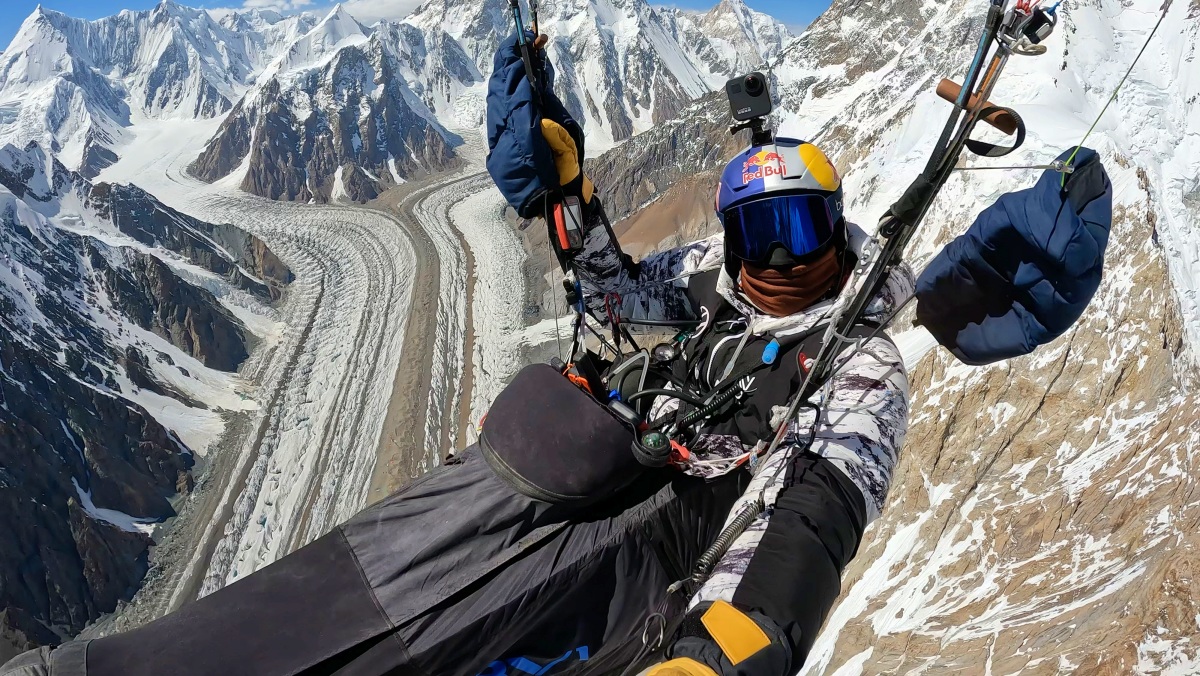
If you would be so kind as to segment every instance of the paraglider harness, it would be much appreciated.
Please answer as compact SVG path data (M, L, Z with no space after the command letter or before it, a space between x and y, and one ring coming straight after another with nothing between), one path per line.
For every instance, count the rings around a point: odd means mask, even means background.
M567 278L563 283L576 316L568 359L526 368L495 401L482 429L481 446L492 467L524 494L553 502L597 500L609 495L643 471L686 463L688 441L701 423L735 406L742 391L737 382L759 369L788 364L795 364L801 382L766 448L743 458L752 467L777 450L802 406L820 412L818 391L837 371L848 348L851 356L890 325L908 303L904 303L877 325L864 320L864 311L889 277L965 149L984 157L1001 157L1014 151L1025 142L1025 123L1015 111L988 101L1011 55L1034 56L1047 52L1042 42L1057 26L1056 4L1043 8L1028 0L1018 0L1006 10L1006 0L990 0L984 29L962 85L943 79L936 88L939 96L955 105L925 168L881 220L875 237L858 257L822 325L800 335L771 342L759 361L725 373L713 386L700 391L687 381L688 344L701 321L641 321L619 316L620 297L605 297L603 321L585 302L580 278L587 275L571 262L582 241L554 220L564 211L546 203L550 237ZM669 591L691 590L702 584L731 543L766 507L763 487L753 501L733 518L695 565L693 575L672 585ZM646 350L638 346L630 326L653 327L678 331L674 339ZM970 138L981 120L1013 138L1010 146L1000 146ZM687 405L668 417L649 418L650 403L661 396L675 398ZM615 356L610 360L584 346L585 331ZM732 133L750 128L758 138L766 133L764 118L731 128ZM530 77L538 75L533 52L525 41L521 50ZM1074 153L1065 161L1041 167L1070 175ZM523 33L518 0L510 0L519 35ZM611 329L611 341L588 323L589 317ZM616 242L611 225L597 203L599 219ZM803 451L814 442L815 428L795 452ZM683 359L684 369L671 368ZM799 348L805 356L790 356Z

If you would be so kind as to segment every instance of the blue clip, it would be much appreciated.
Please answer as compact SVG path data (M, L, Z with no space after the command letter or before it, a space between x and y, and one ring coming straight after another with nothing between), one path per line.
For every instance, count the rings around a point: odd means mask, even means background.
M612 389L608 394L609 401L622 401L622 397L620 391L616 389Z
M762 363L768 365L773 364L778 357L780 345L776 339L772 339L772 341L767 345L762 354Z

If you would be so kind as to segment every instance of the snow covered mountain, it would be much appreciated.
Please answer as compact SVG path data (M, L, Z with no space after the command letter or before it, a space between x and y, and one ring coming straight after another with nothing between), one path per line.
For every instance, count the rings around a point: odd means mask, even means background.
M252 193L273 198L326 201L344 196L362 201L397 183L451 166L461 135L452 130L473 130L482 124L487 77L496 45L513 30L505 1L430 0L402 22L383 22L367 28L339 5L322 18L304 14L287 17L268 11L198 10L165 0L152 10L122 13L99 21L82 21L38 7L0 58L0 140L20 147L37 140L69 168L92 178L116 161L140 125L156 120L223 118L224 122L192 169L206 181L225 179ZM644 0L558 0L542 4L541 26L554 38L548 51L562 73L559 90L571 111L588 127L592 150L600 151L675 116L691 99L721 86L726 79L772 58L791 37L783 25L749 9L739 0L725 0L705 15L653 7Z
M449 129L476 129L483 121L486 81L497 44L513 30L505 1L465 3L454 0L431 0L402 22L383 22L367 29L339 5L265 69L256 87L232 113L192 170L209 182L231 176L246 191L273 198L329 200L344 196L361 201L419 174L448 168L461 137ZM560 74L557 90L575 116L586 124L592 149L604 149L671 117L692 99L722 85L729 76L753 67L777 53L789 36L783 25L750 10L738 0L727 0L704 16L653 8L643 1L573 0L542 3L541 29L553 37L548 51Z
M703 64L704 69L718 78L723 74L740 74L753 71L773 63L783 49L793 38L786 26L769 16L749 9L741 0L724 0L704 13L663 6L659 11L672 29L671 33L693 63Z
M726 0L705 15L694 16L672 8L655 8L643 0L552 0L540 3L540 27L551 39L547 51L559 74L557 92L572 113L586 126L591 150L600 151L675 116L691 100L723 85L727 79L774 56L791 36L780 22L748 9L741 0ZM430 0L405 21L426 31L443 30L458 40L483 74L490 73L492 56L501 39L512 33L511 18L504 0L467 3L450 0Z
M1103 286L1079 325L1037 354L984 368L964 367L901 320L896 337L910 362L913 399L909 434L884 516L871 527L845 577L843 592L804 673L1195 673L1200 667L1195 638L1200 607L1196 580L1197 458L1200 428L1196 397L1200 313L1196 291L1200 265L1200 85L1195 65L1200 47L1200 4L1174 3L1145 55L1086 145L1100 151L1115 188L1115 215ZM962 78L976 44L987 5L839 0L780 55L774 69L781 131L819 143L843 172L849 218L870 227L921 170L950 108L933 93L940 77ZM1022 114L1030 131L1024 149L998 161L966 156L964 166L1041 165L1080 141L1142 46L1161 11L1157 0L1063 2L1060 25L1041 58L1013 57L992 98ZM711 96L672 121L591 163L599 184L616 192L609 203L626 215L654 202L620 227L631 237L662 238L654 223L679 221L690 235L711 232L711 193L732 143L722 128L729 111L723 97ZM1033 185L1039 170L959 172L940 195L909 257L918 267L1001 193Z
M312 26L313 18L302 15L286 18L271 12L224 13L217 19L209 11L192 9L165 0L151 11L127 11L95 22L75 19L39 6L26 20L0 59L0 142L21 146L36 140L69 167L91 177L116 160L129 128L145 119L208 119L227 114L268 61Z
M327 201L350 195L358 201L373 198L379 191L423 173L446 169L452 164L453 148L462 140L436 121L437 103L480 81L478 72L445 34L424 34L408 26L383 23L369 30L339 6L267 66L258 83L233 110L191 169L197 177L210 182L232 176L245 191L271 198Z
M362 202L417 175L449 168L462 137L449 129L473 129L482 124L487 77L496 45L511 32L511 19L503 0L480 3L432 0L402 22L382 22L368 29L340 5L266 67L256 86L232 112L191 170L204 181L231 180L248 192L272 198L326 201L345 197ZM543 5L540 26L554 37L548 50L560 73L558 91L574 114L586 123L593 148L606 148L675 115L684 104L779 51L788 34L784 26L746 8L739 0L727 0L707 14L695 16L671 10L656 10L642 0L611 4L604 0L574 0Z
M291 279L291 273L262 242L231 226L211 225L181 215L134 186L94 184L63 166L35 143L23 148L0 146L0 514L0 577L6 581L0 589L0 646L43 644L73 634L129 596L146 571L146 553L157 523L176 514L171 499L192 489L191 467L223 430L222 412L251 407L235 391L242 384L234 373L258 339L250 327L269 321L269 303ZM28 562L38 560L43 569L31 576Z

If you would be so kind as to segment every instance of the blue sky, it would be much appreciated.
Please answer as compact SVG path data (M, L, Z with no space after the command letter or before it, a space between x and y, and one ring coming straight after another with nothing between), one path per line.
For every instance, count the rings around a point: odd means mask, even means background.
M122 9L148 9L157 4L159 0L42 0L46 7L77 17L93 19L117 13ZM805 26L830 4L828 0L746 0L747 4L754 9L770 14L793 27ZM244 5L251 6L319 10L330 7L334 3L323 0L177 0L182 4L193 6L223 7ZM39 0L0 0L0 49L7 45L22 22L37 6ZM348 5L361 4L375 9L379 7L407 7L418 4L419 0L349 0ZM716 4L716 0L661 0L665 3L687 8L706 9Z

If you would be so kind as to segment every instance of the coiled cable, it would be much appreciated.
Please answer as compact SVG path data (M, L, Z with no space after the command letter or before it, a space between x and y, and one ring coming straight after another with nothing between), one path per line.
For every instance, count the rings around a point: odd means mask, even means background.
M682 429L717 412L720 408L740 395L742 390L736 387L732 387L717 395L708 403L684 416L679 422L677 428ZM652 424L650 429L660 429L669 422L669 416Z
M687 584L697 587L705 581L715 566L728 550L736 538L742 534L765 509L765 503L761 493L753 502L745 506L742 510L721 532L714 541L700 556L697 560L692 574L686 579L675 582L668 589L669 594L677 591Z

